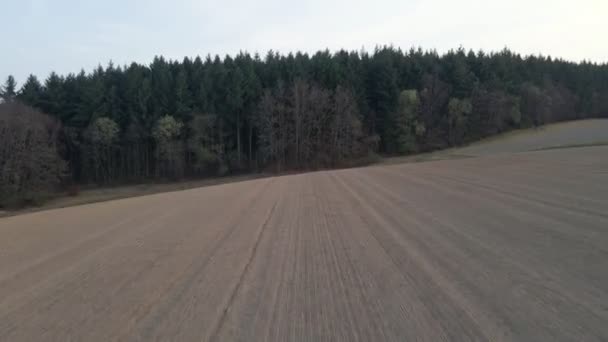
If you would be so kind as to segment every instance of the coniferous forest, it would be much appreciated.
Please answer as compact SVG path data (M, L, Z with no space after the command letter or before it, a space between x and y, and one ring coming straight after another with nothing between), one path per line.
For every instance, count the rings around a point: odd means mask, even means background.
M377 155L398 155L423 152L464 144L505 131L559 121L595 117L608 117L608 64L576 63L539 56L522 56L506 49L496 53L472 52L461 48L444 54L416 49L405 51L391 47L381 47L372 52L324 51L283 55L271 51L264 56L241 53L235 56L196 58L177 61L156 57L151 64L108 65L75 74L60 75L53 73L43 81L32 75L18 85L11 76L1 88L0 121L0 198L26 198L32 194L54 190L72 184L112 184L205 177L257 171L276 172L348 166L369 162Z

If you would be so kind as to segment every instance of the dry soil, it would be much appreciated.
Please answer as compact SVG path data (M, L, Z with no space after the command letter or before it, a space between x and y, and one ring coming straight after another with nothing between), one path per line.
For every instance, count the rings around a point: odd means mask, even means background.
M291 175L38 212L0 219L0 341L466 341L608 341L608 146L512 154Z

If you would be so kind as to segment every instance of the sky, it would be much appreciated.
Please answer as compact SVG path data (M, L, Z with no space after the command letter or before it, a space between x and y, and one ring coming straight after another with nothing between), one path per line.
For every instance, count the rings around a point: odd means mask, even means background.
M540 54L575 61L588 60L601 63L608 62L608 0L383 0L364 1L352 0L288 0L224 1L166 0L0 0L0 19L3 34L0 40L0 82L12 73L20 84L32 73L44 80L51 71L63 74L90 71L99 64L106 65L110 60L119 65L135 62L149 64L156 54L180 61L183 57L235 54L241 50L264 55L270 49L284 53L302 51L312 53L321 49L373 50L376 45L391 45L405 49L420 47L441 52L462 47L475 50L498 51L506 47L523 55Z

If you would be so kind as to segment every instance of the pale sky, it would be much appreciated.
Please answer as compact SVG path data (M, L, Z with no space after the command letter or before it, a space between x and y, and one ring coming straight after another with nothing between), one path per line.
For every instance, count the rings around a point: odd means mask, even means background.
M574 61L589 60L603 63L608 61L608 0L376 0L372 1L342 0L283 1L279 0L245 1L241 0L209 1L179 0L95 0L0 0L0 22L2 26L0 57L0 81L13 73L20 85L31 72L43 80L52 70L62 74L77 72L82 68L89 71L100 63L105 66L111 60L120 65L132 62L150 63L155 55L181 59L185 56L234 54L241 50L263 54L270 49L285 53L296 50L311 52L327 48L333 51L340 49L372 51L375 46L388 44L405 49L415 46L442 52L462 46L474 50L497 51L505 47L522 54L543 54Z

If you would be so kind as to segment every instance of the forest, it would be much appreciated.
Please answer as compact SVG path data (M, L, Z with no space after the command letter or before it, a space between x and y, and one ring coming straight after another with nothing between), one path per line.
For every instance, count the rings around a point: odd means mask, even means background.
M43 81L32 74L20 85L10 76L0 89L0 204L32 201L37 194L53 192L77 184L103 185L187 179L251 172L278 172L352 166L371 162L378 156L418 153L466 144L505 131L559 121L596 117L608 117L608 64L585 62L578 63L541 56L523 56L507 49L492 53L468 51L461 48L441 54L420 49L403 50L385 45L372 51L348 51L281 54L271 51L264 56L242 52L235 56L213 56L168 60L158 55L149 65L134 63L123 66L110 64L75 74L59 75L53 72Z

